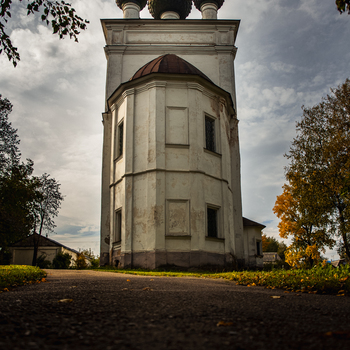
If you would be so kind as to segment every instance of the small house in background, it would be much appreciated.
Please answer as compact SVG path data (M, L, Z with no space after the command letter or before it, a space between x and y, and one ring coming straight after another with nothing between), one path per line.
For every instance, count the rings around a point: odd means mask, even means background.
M11 245L10 250L12 254L11 264L22 265L31 265L32 263L34 248L34 235L36 239L39 238L38 255L37 254L38 259L41 255L44 255L46 260L50 261L51 263L58 253L68 253L71 257L71 265L74 265L74 260L78 257L79 252L71 248L67 247L60 243L49 238L42 236L37 235L39 234L34 234L27 237Z
M263 255L263 264L275 264L279 261L283 261L277 252L264 252Z
M245 260L248 262L248 266L257 267L262 267L263 265L262 237L262 231L266 226L256 222L243 217L244 246L245 256Z
M346 260L344 259L338 259L340 260L335 260L330 262L330 263L333 267L337 268L341 266L345 266L346 264Z

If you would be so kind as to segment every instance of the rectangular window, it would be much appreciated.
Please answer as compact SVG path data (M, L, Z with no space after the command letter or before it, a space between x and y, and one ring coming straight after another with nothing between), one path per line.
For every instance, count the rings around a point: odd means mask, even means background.
M263 255L262 250L262 241L258 240L256 242L256 255L261 255L259 256Z
M122 212L121 210L117 210L115 216L115 242L120 242L121 240L122 222Z
M121 157L119 156L123 155L123 136L124 126L122 121L118 126L118 134L117 153L117 157Z
M209 237L213 237L217 238L218 236L218 215L218 210L213 208L209 208L208 206L207 211L207 236Z
M207 116L205 118L205 147L206 149L211 151L216 152L215 141L215 121L214 119Z

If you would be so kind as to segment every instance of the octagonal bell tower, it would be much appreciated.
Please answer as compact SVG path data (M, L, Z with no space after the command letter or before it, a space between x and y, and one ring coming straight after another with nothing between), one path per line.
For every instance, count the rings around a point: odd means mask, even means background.
M142 0L117 0L117 4L123 11L123 19L105 19L101 21L106 41L105 52L107 60L106 109L103 115L104 134L102 183L101 246L101 264L150 268L166 265L173 265L186 267L211 265L220 266L232 266L246 261L241 202L240 161L235 91L234 60L236 52L235 42L239 24L239 20L217 20L217 11L223 4L223 0L194 0L195 7L202 12L202 20L191 20L185 19L192 9L192 0L148 0L148 8L154 19L139 19L139 12L147 3Z

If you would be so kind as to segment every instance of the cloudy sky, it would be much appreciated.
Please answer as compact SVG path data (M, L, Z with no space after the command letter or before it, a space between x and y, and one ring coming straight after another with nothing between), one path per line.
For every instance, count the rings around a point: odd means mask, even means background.
M104 110L104 101L106 62L103 48L105 44L100 22L100 18L122 18L122 13L113 0L70 0L80 17L91 20L87 30L81 33L78 44L69 39L61 40L42 24L39 16L28 16L19 1L13 1L11 21L7 24L14 46L18 47L21 57L18 67L14 68L4 55L0 56L0 94L10 100L14 106L10 119L14 127L18 129L23 157L34 160L35 174L49 173L61 183L61 189L65 197L59 216L56 220L56 233L50 237L73 248L91 248L95 253L99 253L100 195L102 132L101 114ZM288 165L283 155L288 150L295 133L295 123L302 115L301 105L313 106L350 75L350 16L338 13L333 0L226 0L219 13L219 19L241 19L236 45L239 49L236 58L236 80L241 149L243 215L266 225L265 234L278 238L278 220L271 211L284 183L284 166ZM193 7L192 12L188 18L201 18L200 13ZM151 17L146 7L141 13L141 18ZM328 252L328 258L337 258L336 252Z

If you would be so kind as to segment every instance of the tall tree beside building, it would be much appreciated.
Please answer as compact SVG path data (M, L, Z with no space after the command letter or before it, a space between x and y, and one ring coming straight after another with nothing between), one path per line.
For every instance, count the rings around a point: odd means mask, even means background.
M60 184L46 173L39 177L33 176L33 161L29 159L25 163L21 162L21 154L19 148L20 141L17 134L17 129L14 129L9 121L9 115L12 110L12 106L9 100L2 99L0 94L0 264L9 263L9 258L8 247L13 243L27 236L31 233L38 233L40 236L44 231L51 232L55 226L54 219L57 215L63 197L59 190ZM38 245L38 240L36 240L34 251L33 265L36 265L36 261Z
M12 105L6 98L2 99L0 94L0 263L8 263L8 246L18 240L27 236L31 230L33 222L31 212L31 203L36 195L36 189L37 183L32 177L33 167L33 163L30 159L25 163L21 162L21 155L19 149L19 145L20 141L17 134L17 130L13 128L9 120L9 115L12 110Z
M39 185L36 192L37 194L33 203L32 209L33 221L33 233L38 235L34 235L34 251L32 265L36 267L36 263L38 251L39 240L44 231L48 233L53 231L56 226L54 220L54 218L58 216L59 211L63 197L60 191L60 185L54 178L50 178L50 175L45 173L41 177L35 178Z
M292 244L288 249L287 256L294 257L295 262L308 260L310 264L326 246L333 247L335 238L339 238L344 248L345 254L350 258L350 205L350 80L346 79L345 83L332 90L332 94L323 99L321 103L311 108L303 108L302 120L297 123L297 136L293 141L289 153L286 155L290 162L286 170L286 179L288 183L283 186L284 191L277 199L274 211L281 220L279 224L280 236L285 238L292 237Z

